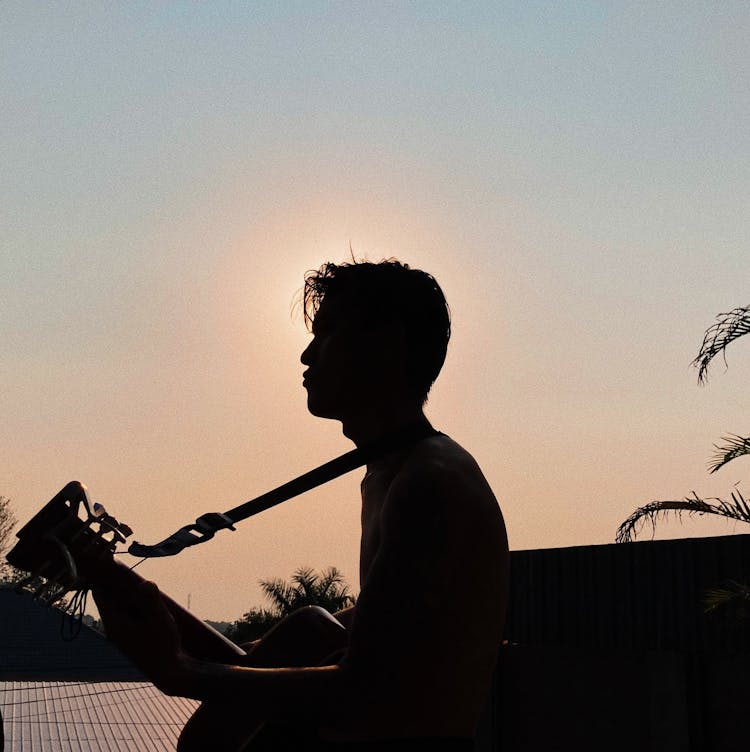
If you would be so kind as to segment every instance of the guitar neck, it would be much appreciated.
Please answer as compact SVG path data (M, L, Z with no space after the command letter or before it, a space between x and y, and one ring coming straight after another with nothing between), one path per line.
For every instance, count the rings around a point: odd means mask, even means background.
M172 615L177 625L185 652L196 658L224 663L236 663L239 658L246 655L244 651L215 629L198 618L167 595L161 593L162 600ZM144 578L120 562L112 561L110 566L106 566L100 569L97 578L97 583L116 594L118 590L129 589L138 584L143 582Z
M131 532L113 518L106 515L100 519L92 515L92 507L85 486L77 481L71 481L57 494L16 534L18 541L7 555L7 559L12 565L68 590L93 585L109 590L116 598L118 591L124 593L143 582L144 578L113 558L114 542L111 533L123 540ZM236 663L244 651L170 598L162 594L164 602L177 623L185 650L194 657L219 662ZM85 508L86 518L81 519L79 512Z

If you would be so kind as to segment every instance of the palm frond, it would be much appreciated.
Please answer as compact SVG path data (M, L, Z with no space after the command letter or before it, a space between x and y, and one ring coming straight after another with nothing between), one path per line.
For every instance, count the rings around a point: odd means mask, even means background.
M297 604L304 605L313 602L315 594L318 576L311 567L299 567L294 573L291 579L294 584L295 598Z
M724 445L715 444L716 453L709 464L709 472L713 473L729 462L736 458L750 453L750 437L742 437L738 435L730 434L722 437Z
M718 587L708 590L704 595L703 603L705 612L710 613L729 608L733 609L737 614L744 617L750 609L750 585L746 583L742 583L734 581L729 581L722 587Z
M320 589L321 595L335 594L341 591L345 594L348 588L344 582L343 576L336 567L330 567L322 572L320 578Z
M292 582L300 586L304 586L304 584L315 580L317 577L312 567L298 567L294 572L291 578Z
M731 493L729 501L716 497L704 500L700 498L693 492L693 496L677 501L654 501L636 509L618 528L615 539L617 543L630 542L635 538L646 522L650 522L652 531L655 532L656 522L660 517L665 517L672 513L676 514L679 519L684 512L690 515L699 515L710 514L740 521L750 523L750 507L740 491L736 490Z
M725 348L732 342L741 336L750 333L750 305L743 307L738 307L727 313L722 313L717 316L717 322L706 330L698 355L691 364L699 368L698 379L699 383L705 383L709 364L716 355L722 354L726 366Z
M337 568L331 567L319 574L309 567L299 567L293 574L289 583L280 578L260 581L261 588L266 596L273 604L273 612L280 617L285 616L304 606L319 605L332 613L352 604L356 601L355 597L350 595L348 586Z
M295 593L294 589L283 580L279 578L270 580L261 580L260 585L264 593L272 602L277 613L284 615L288 614L293 609L294 597Z

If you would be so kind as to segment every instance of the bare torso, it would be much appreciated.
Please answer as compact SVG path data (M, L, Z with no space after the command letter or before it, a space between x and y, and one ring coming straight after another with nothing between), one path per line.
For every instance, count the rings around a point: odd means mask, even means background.
M438 435L423 440L411 450L370 467L362 486L361 592L348 631L348 644L341 662L322 665L302 659L277 665L257 659L256 648L247 656L248 662L226 664L191 656L180 649L180 632L152 583L117 591L117 597L97 598L109 635L165 692L204 701L198 722L185 727L200 741L202 727L214 735L226 726L227 714L238 717L228 736L246 740L260 721L316 725L323 740L363 740L420 737L472 737L487 694L502 634L508 581L508 549L504 523L494 496L473 458L447 436ZM274 629L260 642L272 641ZM336 630L335 645L340 645L341 633Z
M349 715L340 725L322 730L325 736L344 739L425 736L471 736L485 700L501 636L507 592L508 550L504 523L496 500L474 459L450 438L441 434L424 440L411 450L370 466L362 484L361 591L351 630L350 646L344 665L360 683L359 711Z

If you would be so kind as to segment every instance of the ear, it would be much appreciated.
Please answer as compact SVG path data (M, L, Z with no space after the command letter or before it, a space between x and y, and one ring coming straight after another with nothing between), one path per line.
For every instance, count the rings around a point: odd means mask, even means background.
M370 332L372 352L376 353L384 374L389 374L389 381L394 385L404 386L406 382L406 369L408 358L408 343L404 327L399 322L387 322L372 328Z

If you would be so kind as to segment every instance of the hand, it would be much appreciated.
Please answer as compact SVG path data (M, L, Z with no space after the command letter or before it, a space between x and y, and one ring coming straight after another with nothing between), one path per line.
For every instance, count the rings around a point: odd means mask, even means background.
M158 588L153 582L143 581L131 587L114 592L103 588L94 588L93 595L103 622L107 638L119 647L122 652L140 668L157 687L167 694L184 696L187 685L187 671L185 657L182 652L179 634L175 621L163 602Z

